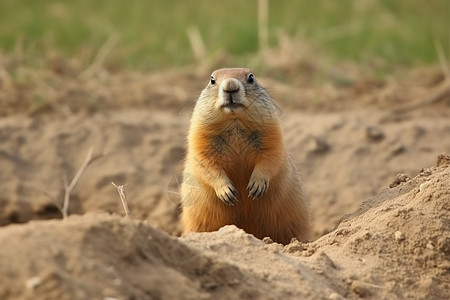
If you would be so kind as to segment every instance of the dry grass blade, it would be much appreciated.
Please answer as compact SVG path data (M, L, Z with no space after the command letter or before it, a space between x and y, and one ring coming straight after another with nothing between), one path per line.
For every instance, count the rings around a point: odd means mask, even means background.
M91 163L102 156L103 155L97 155L99 156L92 157L93 151L93 147L89 147L88 153L83 163L72 180L69 185L66 177L64 177L65 194L64 197L63 207L62 209L63 219L66 219L68 216L68 211L70 199L70 195L72 191L87 168Z
M269 4L269 0L259 0L258 3L258 28L259 48L260 52L265 52L268 48L269 33L268 32L268 22Z
M396 114L405 112L419 108L423 106L431 104L437 102L446 97L450 95L450 80L446 79L437 90L437 91L428 97L411 103L408 103L397 108L393 109L392 113Z
M445 78L437 90L437 91L428 97L399 107L393 110L393 113L401 113L405 112L427 105L437 102L446 97L450 95L450 70L449 63L442 48L442 45L435 40L435 45L441 68Z
M442 71L448 81L450 81L450 65L448 60L445 54L443 49L442 44L435 40L434 42L437 54Z
M119 194L120 198L122 202L123 207L126 214L126 216L131 217L131 213L129 209L128 202L125 191L124 185L117 185L113 182L111 182L116 188Z
M199 27L189 27L187 30L188 37L191 45L192 50L197 60L200 61L204 60L207 55L207 51L200 32L198 28Z
M103 65L106 58L111 51L115 46L119 40L119 36L116 34L112 34L105 43L100 49L95 58L92 64L80 74L80 77L85 79L88 78L100 70Z

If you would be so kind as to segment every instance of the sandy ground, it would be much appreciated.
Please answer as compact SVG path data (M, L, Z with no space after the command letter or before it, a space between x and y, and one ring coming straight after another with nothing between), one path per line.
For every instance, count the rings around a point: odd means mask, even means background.
M116 74L102 73L87 79L60 73L60 68L38 74L7 64L7 69L16 79L0 71L0 170L0 244L0 299L134 299L273 298L336 299L365 297L374 298L408 298L441 299L449 288L450 262L450 169L444 158L436 167L436 157L441 153L450 153L450 99L448 83L437 69L413 71L401 78L369 79L363 77L342 82L333 75L324 83L312 82L302 75L280 80L267 71L258 79L277 100L281 110L286 144L303 177L309 195L314 240L309 243L294 242L286 246L260 241L230 225L214 233L191 234L179 239L179 186L190 116L194 102L207 80L210 71L168 71L155 74ZM42 220L61 218L60 209L64 195L64 178L71 181L91 146L99 156L88 168L71 194L69 220ZM124 218L118 194L111 182L125 184L133 219Z

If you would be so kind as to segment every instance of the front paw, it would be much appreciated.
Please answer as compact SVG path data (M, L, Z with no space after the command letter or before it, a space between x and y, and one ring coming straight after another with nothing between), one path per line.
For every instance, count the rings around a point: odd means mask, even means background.
M253 172L250 178L249 183L247 187L247 189L249 192L249 197L253 199L254 200L259 198L263 196L267 191L269 184L269 179L265 177L260 174Z
M233 185L232 183L228 183L219 188L215 190L216 192L217 197L227 205L232 206L237 202L238 202L237 195L238 197L238 193L236 189Z

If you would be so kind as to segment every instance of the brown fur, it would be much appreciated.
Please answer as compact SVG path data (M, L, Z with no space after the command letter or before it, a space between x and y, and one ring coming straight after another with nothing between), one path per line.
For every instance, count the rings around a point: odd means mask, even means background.
M216 82L207 86L198 100L191 121L191 126L188 137L188 151L186 159L183 184L181 188L183 212L182 219L185 234L192 231L215 231L225 225L233 224L259 238L270 237L275 241L285 244L295 237L301 240L307 239L309 228L307 202L300 177L285 150L282 137L278 109L270 97L257 82L248 83L249 69L221 69L213 73ZM227 109L219 105L228 101L242 105L235 109ZM240 90L234 90L238 84ZM233 91L226 92L227 88Z

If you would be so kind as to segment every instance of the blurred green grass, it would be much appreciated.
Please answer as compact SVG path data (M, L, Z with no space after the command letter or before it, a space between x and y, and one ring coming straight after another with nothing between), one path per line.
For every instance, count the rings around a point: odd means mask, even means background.
M88 63L111 36L119 36L118 42L108 55L108 64L117 67L151 69L184 65L195 61L187 34L187 27L196 26L200 32L210 56L221 50L245 61L258 50L257 17L257 0L245 1L233 0L217 2L202 0L180 1L167 0L163 1L150 0L120 1L91 0L63 1L42 0L36 1L14 0L0 0L0 52L6 55L20 51L33 58L44 58L54 53L70 57L81 57ZM293 38L301 38L336 60L350 60L359 63L380 59L390 64L413 65L438 63L435 42L441 44L447 56L449 55L450 1L446 0L425 1L421 0L380 0L300 1L270 0L269 23L270 46L276 46L278 32L283 31Z

